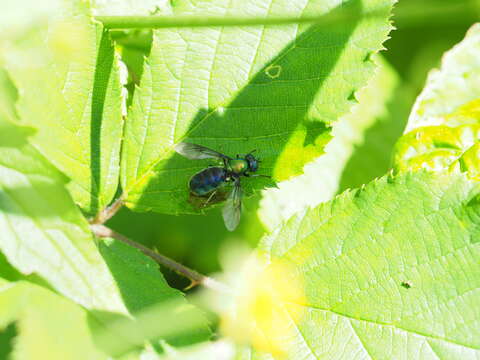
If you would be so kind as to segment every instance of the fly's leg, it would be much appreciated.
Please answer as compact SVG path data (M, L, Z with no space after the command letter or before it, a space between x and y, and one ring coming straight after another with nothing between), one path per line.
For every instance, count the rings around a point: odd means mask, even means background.
M216 191L213 191L209 197L208 197L206 202L203 204L202 208L206 207L209 203L218 190L214 190Z
M245 176L250 177L262 177L269 178L271 179L272 177L268 175L258 174L252 174L254 175L248 174L244 174Z

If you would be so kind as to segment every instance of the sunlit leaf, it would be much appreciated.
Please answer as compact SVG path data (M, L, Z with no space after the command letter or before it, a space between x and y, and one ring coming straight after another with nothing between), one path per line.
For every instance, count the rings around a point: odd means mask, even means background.
M406 132L421 126L442 125L448 125L453 126L467 122L476 123L479 115L480 85L479 81L480 75L480 23L470 29L465 39L446 54L443 59L441 69L433 70L428 77L427 83L422 93L418 98L409 120Z
M213 359L218 360L232 360L235 352L235 348L233 344L224 340L214 342L204 343L189 347L181 350L173 347L168 344L163 343L164 354L162 356L158 356L158 360L209 360Z
M426 86L416 102L408 123L406 133L400 140L397 145L395 157L395 167L397 171L417 170L424 168L431 170L440 170L447 169L464 171L475 178L480 171L480 167L477 156L477 150L480 138L480 24L472 27L463 41L444 55L441 69L432 71L428 78Z
M276 310L263 312L256 322L257 332L265 337L258 350L277 353L280 359L355 358L395 359L404 358L466 359L480 357L480 280L479 203L480 187L462 175L440 174L418 172L392 177L385 177L367 185L364 189L347 192L328 202L295 217L273 234L265 238L257 252L265 261L264 270L256 278L270 272L280 264L289 270L280 277L273 277L279 285L265 284L256 302L241 302L246 298L255 298L255 293L241 293L237 313L247 304L253 304L249 311L256 315L265 289L272 288L274 292L268 296L277 300L262 308ZM302 283L304 298L298 298L298 292L283 292L277 290Z
M39 130L31 140L35 147L59 169L72 180L68 187L75 201L89 214L94 214L110 202L117 189L119 168L119 154L122 129L121 105L122 101L117 61L110 38L99 23L94 23L77 8L77 14L53 14L47 26L36 28L15 41L11 41L4 55L7 69L19 91L18 113L23 124L34 127Z
M18 0L14 1L6 1L2 2L2 10L0 13L0 41L17 36L22 33L40 24L50 17L52 13L59 10L62 0L44 0L40 1L34 0Z
M169 287L155 263L135 249L117 242L101 242L99 254L87 223L64 188L66 178L55 169L28 142L31 130L16 127L4 120L0 114L0 229L0 248L5 254L10 263L24 274L37 274L47 281L44 285L49 286L93 311L89 315L89 319L101 324L103 334L114 341L115 346L122 348L142 345L148 339L167 339L178 347L209 339L210 332L203 316L197 309L187 304L181 293ZM122 319L120 314L129 314L131 322L135 322L136 342L119 340L118 334L111 334L110 321L113 312L115 320ZM166 318L164 312L150 312L146 324L144 310L166 302L170 304L169 311L174 314L177 327L171 328L172 321L161 328L157 324ZM15 270L0 253L0 275L12 279L26 278ZM141 327L154 324L154 333L149 333Z
M12 345L11 360L20 360L43 359L55 360L76 359L107 360L107 356L96 349L91 337L87 320L87 312L83 308L44 288L25 282L11 283L5 282L0 285L0 324L15 324L16 336Z
M87 223L64 187L66 178L29 144L24 130L10 125L1 127L0 139L0 249L14 267L24 274L36 273L41 276L56 290L86 307L122 312L126 311L112 278L95 245Z
M169 0L144 0L140 1L136 0L91 0L93 14L99 16L143 16L164 14L169 13L171 8Z
M18 95L17 91L7 73L4 69L0 67L0 126L2 126L9 121L11 123L17 121L17 116L15 107L15 103Z
M318 25L298 24L275 26L163 29L154 31L152 50L144 69L140 87L136 90L132 108L126 124L122 163L122 185L126 192L127 205L137 210L153 210L166 213L190 213L196 210L188 200L187 182L190 176L207 165L209 161L190 161L175 153L172 147L181 140L198 143L232 156L243 154L255 149L262 162L259 173L272 175L276 181L303 173L303 166L321 154L330 137L329 125L347 113L355 102L354 94L372 75L375 66L369 57L380 50L391 28L388 20L393 0L309 1L293 2L284 0L235 2L202 0L197 2L177 1L173 4L173 15L188 15L246 17L301 16L324 15ZM242 181L247 193L264 186L265 182L258 178Z
M406 91L400 87L400 79L393 69L382 59L378 57L379 68L376 74L370 81L368 85L356 94L359 103L353 107L351 113L341 118L338 122L334 124L332 132L333 138L325 148L325 154L306 166L304 174L278 184L278 189L269 189L263 192L259 214L260 220L271 230L275 229L281 222L285 221L295 213L307 207L313 207L332 198L342 186L356 187L369 181L374 177L383 175L388 170L390 159L390 153L395 141L395 134L400 135L402 122L401 115L406 116L406 107L402 101L401 92ZM375 137L371 137L369 131L376 131L380 133ZM354 154L354 161L350 158Z

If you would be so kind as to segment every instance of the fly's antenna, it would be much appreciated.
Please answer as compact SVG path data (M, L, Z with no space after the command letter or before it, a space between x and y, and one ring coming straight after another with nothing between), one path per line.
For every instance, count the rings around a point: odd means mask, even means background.
M247 154L249 155L257 151L257 149L255 149L251 151Z

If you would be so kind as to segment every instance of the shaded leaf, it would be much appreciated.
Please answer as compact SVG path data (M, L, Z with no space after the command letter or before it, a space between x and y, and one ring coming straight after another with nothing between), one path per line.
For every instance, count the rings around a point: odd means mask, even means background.
M9 325L4 329L0 329L0 358L3 359L9 359L9 356L12 351L13 347L13 342L15 337L17 333L15 324L13 323Z
M184 346L207 340L211 335L206 319L201 311L188 303L180 291L169 287L159 269L159 265L138 250L121 242L110 239L100 241L99 247L101 254L114 277L125 304L133 318L128 318L109 313L93 312L90 317L90 323L97 338L96 341L100 348L111 355L118 356L143 347L146 341L151 341L157 343L161 340L166 341L176 346Z

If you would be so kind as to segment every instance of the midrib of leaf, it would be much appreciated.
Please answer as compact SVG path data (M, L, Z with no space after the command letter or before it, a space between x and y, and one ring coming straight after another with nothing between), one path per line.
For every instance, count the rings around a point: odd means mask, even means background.
M353 324L351 319L350 318L349 323L350 327L352 332L360 343L368 356L371 360L374 360L374 358L370 352L369 351L367 346L366 341L362 340L362 339L359 333L355 328Z
M401 331L417 335L428 339L437 340L443 341L451 344L460 346L469 349L480 350L480 348L476 348L464 343L459 342L443 337L432 335L427 334L423 332L412 330L398 325L393 322L392 323L376 321L371 319L367 319L336 311L330 308L322 308L314 305L308 304L301 304L290 302L289 304L322 311L328 312L339 316L345 318L349 320L349 322L354 321L363 322L375 325L390 327L397 329ZM295 325L296 329L302 334L302 337L306 337L301 331L301 330L296 323ZM368 352L366 346L362 340L360 340L364 346L366 351ZM354 329L354 332L359 336L356 329ZM289 314L288 310L284 310ZM289 302L284 302L287 304Z
M303 342L306 346L313 357L318 360L319 358L316 356L311 344L310 343L307 339L307 337L304 333L300 327L299 328L295 322L295 321L290 312L284 304L282 307L285 314L287 314L290 320L292 325L300 336Z

